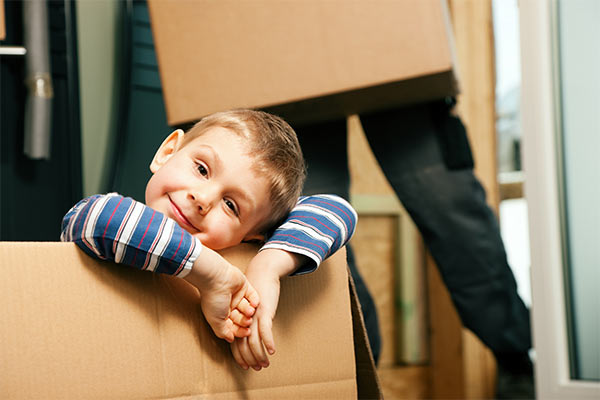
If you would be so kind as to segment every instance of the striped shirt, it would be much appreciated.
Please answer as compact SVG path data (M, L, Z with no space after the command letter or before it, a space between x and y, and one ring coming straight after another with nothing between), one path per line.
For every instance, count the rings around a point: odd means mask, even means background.
M61 240L74 242L87 254L98 259L107 260L128 265L141 269L183 277L189 273L202 248L200 241L165 215L133 199L114 193L103 195L96 195L83 199L70 210L63 218ZM357 219L356 212L347 202L338 196L328 195L317 195L300 198L296 206L281 226L276 230L261 249L272 248L279 249L307 256L311 261L300 267L294 274L313 272L323 260L343 246L350 238L354 232Z
M312 272L318 267L323 260L334 253L348 242L354 233L357 221L357 214L350 204L339 196L333 195L313 195L300 198L296 205L287 218L276 230L261 249L271 248L280 249L293 253L301 254L307 256L312 262L299 267L293 274L300 274Z

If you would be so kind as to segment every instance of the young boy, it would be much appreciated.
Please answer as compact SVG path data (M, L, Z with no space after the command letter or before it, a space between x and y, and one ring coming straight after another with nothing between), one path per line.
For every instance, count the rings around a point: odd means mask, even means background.
M183 278L197 287L201 294L201 306L206 319L217 336L232 343L232 352L237 362L244 368L252 367L257 370L269 364L262 343L271 355L275 351L271 330L279 295L279 278L285 275L312 272L322 260L345 244L355 230L356 214L348 203L336 196L313 196L298 200L305 174L304 162L295 133L282 119L266 113L245 109L214 114L203 119L187 133L177 129L161 144L149 166L153 174L146 187L146 205L116 194L96 195L82 200L64 216L61 240L74 242L91 256ZM236 245L244 241L263 241L274 226L285 219L248 267L248 278L214 251ZM249 340L234 342L234 338L244 338L253 333ZM255 309L259 311L256 319L252 319Z

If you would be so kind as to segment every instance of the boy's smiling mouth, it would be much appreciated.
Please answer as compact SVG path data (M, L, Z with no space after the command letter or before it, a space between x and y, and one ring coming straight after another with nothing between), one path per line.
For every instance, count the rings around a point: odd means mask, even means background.
M178 223L180 223L184 227L186 226L196 231L199 231L186 217L177 205L170 197L171 196L167 196L171 204L171 207L173 211L174 217Z

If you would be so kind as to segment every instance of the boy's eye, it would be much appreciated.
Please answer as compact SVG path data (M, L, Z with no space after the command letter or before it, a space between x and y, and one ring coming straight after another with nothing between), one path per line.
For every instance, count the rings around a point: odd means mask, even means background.
M227 199L224 200L227 207L233 211L236 216L238 216L238 212L236 206L231 200Z
M198 171L201 175L206 177L208 175L208 171L204 165L202 164L198 164L197 169Z

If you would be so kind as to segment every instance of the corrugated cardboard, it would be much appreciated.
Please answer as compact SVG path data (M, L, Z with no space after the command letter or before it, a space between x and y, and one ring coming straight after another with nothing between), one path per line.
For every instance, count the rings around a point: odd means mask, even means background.
M259 372L242 370L234 362L226 342L216 338L201 315L197 291L184 280L90 259L72 243L5 243L0 243L0 299L2 306L0 317L0 398L76 399L85 398L211 398L275 399L381 397L360 317L354 320L354 336L352 315L360 316L360 309L353 299L352 313L344 251L339 251L312 274L282 280L281 299L273 330L279 351L271 358L271 366ZM244 245L222 253L235 265L244 266L256 251L254 247Z
M216 111L234 108L262 108L281 115L291 123L359 113L456 94L458 89L451 30L445 0L304 0L300 1L258 0L241 2L233 0L207 0L185 1L148 0L152 27L169 123L173 125L189 122Z

